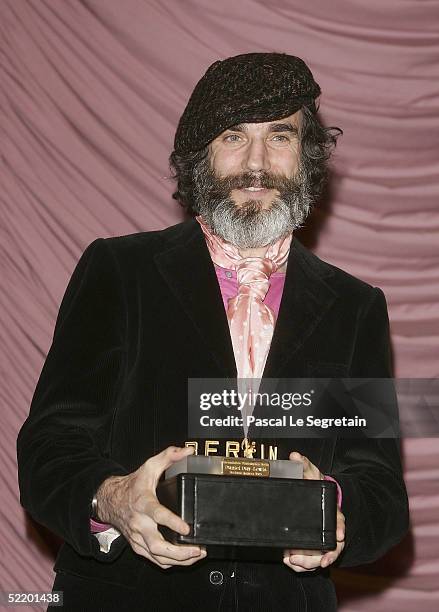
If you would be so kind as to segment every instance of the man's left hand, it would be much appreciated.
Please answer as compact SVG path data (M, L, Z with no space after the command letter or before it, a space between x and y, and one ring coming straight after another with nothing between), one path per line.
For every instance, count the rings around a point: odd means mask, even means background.
M323 568L327 567L335 561L343 550L345 543L345 518L342 512L337 507L337 525L336 530L337 546L335 550L322 554L316 554L318 551L308 550L289 549L284 551L284 563L290 568L297 572L312 571L318 568ZM323 480L324 476L316 466L306 457L297 452L291 452L289 459L303 462L303 478L313 480Z

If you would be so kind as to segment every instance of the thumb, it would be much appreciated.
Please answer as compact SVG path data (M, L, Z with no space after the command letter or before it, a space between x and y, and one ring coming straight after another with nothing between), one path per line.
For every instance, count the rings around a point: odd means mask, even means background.
M193 454L195 449L192 447L181 447L171 446L154 456L149 460L160 473L160 474L167 469L174 463L180 460Z
M299 461L303 463L303 459L302 455L298 452L296 451L290 452L289 459L295 461Z

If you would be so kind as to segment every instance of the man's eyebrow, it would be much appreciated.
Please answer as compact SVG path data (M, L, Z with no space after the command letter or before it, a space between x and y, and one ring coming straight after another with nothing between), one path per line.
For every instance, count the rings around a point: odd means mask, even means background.
M298 128L290 123L275 123L277 124L270 125L268 130L270 133L275 132L289 132L294 134L298 134ZM228 128L226 131L232 131L244 133L248 131L246 125L247 124L238 124Z
M298 133L298 128L290 123L278 123L271 125L269 128L269 132L290 132L296 134Z

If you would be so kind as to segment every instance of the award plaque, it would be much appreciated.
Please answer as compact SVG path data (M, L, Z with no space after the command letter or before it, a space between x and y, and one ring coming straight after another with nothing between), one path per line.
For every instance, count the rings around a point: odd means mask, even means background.
M202 545L207 547L208 555L212 557L248 559L279 559L287 548L321 551L336 549L336 486L333 482L321 480L304 480L302 463L288 460L270 460L242 457L198 456L192 455L174 464L165 472L165 479L157 486L157 495L160 502L178 515L191 526L189 535L180 535L165 527L159 527L165 538L173 543Z

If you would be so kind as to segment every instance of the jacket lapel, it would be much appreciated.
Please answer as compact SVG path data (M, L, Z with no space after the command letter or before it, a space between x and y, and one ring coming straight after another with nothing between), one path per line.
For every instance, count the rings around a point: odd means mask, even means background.
M326 281L333 274L331 269L303 246L295 237L291 246L282 298L271 345L264 371L263 378L293 378L307 376L306 365L297 373L288 367L288 363L299 351L337 299L337 294ZM273 439L271 444L283 446L282 457L286 459L291 451L296 450L308 457L324 472L330 469L334 441L329 439L324 440L307 438L291 440ZM251 438L259 436L252 425L249 432ZM264 392L264 381L259 391Z
M337 294L326 281L326 277L333 275L331 269L305 248L294 237L290 251L284 288L281 303L272 341L263 376L267 378L273 378L278 376L284 371L287 363L300 349L333 304L337 298Z
M156 264L162 276L188 316L214 358L218 366L217 377L227 377L236 378L236 367L226 314L214 267L209 254L201 229L196 221L191 221L177 227L182 231L169 234L169 248L155 256Z

